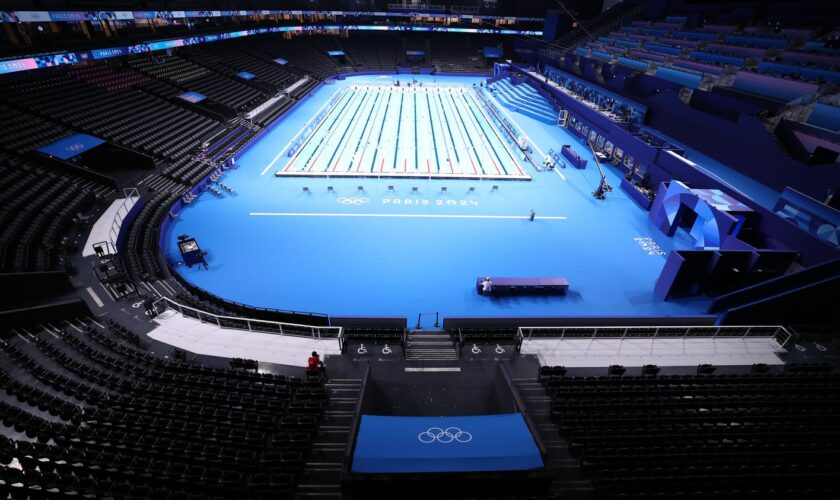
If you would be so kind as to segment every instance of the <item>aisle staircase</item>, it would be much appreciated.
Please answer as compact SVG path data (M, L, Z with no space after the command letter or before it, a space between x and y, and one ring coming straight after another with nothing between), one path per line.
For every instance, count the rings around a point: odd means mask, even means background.
M430 331L410 330L407 335L407 339L405 348L406 360L413 361L456 361L460 358L456 343L450 335L442 331Z
M519 84L513 84L509 77L490 84L494 96L502 106L511 110L518 112L535 119L553 125L557 123L557 112L550 103L531 86L523 83Z
M512 378L513 388L519 393L525 406L525 410L534 424L536 430L545 446L547 455L545 464L554 479L551 489L551 497L573 500L591 500L594 496L591 482L584 476L581 464L577 458L572 455L569 440L560 434L557 422L553 421L550 414L551 398L542 384L535 378Z
M325 412L305 461L295 493L294 498L330 498L341 499L341 477L347 443L361 388L361 379L353 378L345 379L331 379L324 385L329 397L329 405Z

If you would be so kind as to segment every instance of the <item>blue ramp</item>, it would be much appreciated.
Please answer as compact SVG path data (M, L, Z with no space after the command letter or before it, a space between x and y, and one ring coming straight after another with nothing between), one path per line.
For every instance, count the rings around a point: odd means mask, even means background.
M357 473L420 473L530 470L543 468L543 461L535 442L521 414L512 414L451 417L407 417L362 415L351 471Z

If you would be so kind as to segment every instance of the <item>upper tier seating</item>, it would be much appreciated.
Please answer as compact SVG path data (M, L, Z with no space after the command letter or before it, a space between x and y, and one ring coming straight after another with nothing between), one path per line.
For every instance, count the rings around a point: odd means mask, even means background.
M396 66L400 64L399 44L398 39L390 37L384 37L373 35L361 35L338 40L345 52L355 64L357 69L363 71L394 71Z
M254 88L210 69L207 65L219 66L216 56L200 50L196 50L188 53L189 57L203 64L198 65L179 56L170 56L155 54L151 54L145 57L131 59L130 63L134 68L173 84L186 91L196 91L202 93L212 100L225 105L237 111L244 111L254 108L267 98L265 94ZM225 69L225 74L234 74L229 69Z
M248 52L245 44L220 44L211 48L198 46L194 47L191 54L203 53L214 55L216 63L225 67L235 73L244 71L254 74L257 79L273 84L282 89L290 85L299 79L299 75L287 71L279 64L265 60Z
M822 31L818 28L798 29L785 28L773 33L758 13L752 20L757 25L711 24L686 28L683 23L636 21L627 24L605 36L598 36L599 32L590 31L596 39L581 35L582 30L574 30L570 36L576 40L575 54L633 67L643 72L657 71L656 75L683 85L687 88L701 88L707 90L714 85L731 86L735 75L739 70L754 72L790 79L820 83L839 82L838 60L829 55L808 52L816 41L807 41ZM690 73L703 75L702 82ZM599 17L607 17L612 8Z
M0 113L5 118L0 124L1 148L12 153L21 154L34 150L40 147L57 141L72 134L73 131L65 127L6 104L0 103Z
M321 80L334 75L340 72L338 64L323 52L318 50L309 43L309 39L314 39L318 37L297 38L290 40L285 40L280 43L269 38L262 37L247 41L249 45L271 59L280 58L286 59L292 65L302 69L314 77ZM348 69L344 71L352 71Z
M14 84L6 93L7 98L25 107L85 133L104 138L146 154L165 159L178 159L194 146L198 139L218 125L215 121L133 88L110 92L60 73L54 73L48 76L40 74Z

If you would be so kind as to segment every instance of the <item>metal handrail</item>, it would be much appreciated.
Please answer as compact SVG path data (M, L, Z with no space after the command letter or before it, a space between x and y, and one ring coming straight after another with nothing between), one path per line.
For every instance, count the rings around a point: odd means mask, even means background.
M124 196L123 201L117 209L114 219L111 222L108 233L108 240L112 245L116 246L121 226L124 219L128 214L136 203L139 201L140 197L137 187L123 188ZM132 204L128 206L130 202Z
M545 460L548 456L548 452L542 437L525 404L525 401L518 389L514 384L511 376L503 363L499 363L498 368L501 372L506 384L511 392L514 402L515 409L520 412L528 427L537 446L541 456Z
M551 338L555 339L576 338L684 338L693 337L716 338L774 338L783 348L793 335L781 325L741 325L739 326L580 326L552 327L548 326L522 327L517 328L517 338L524 340L532 340L532 338ZM544 335L540 331L550 333Z
M343 474L349 474L352 469L352 464L353 454L356 443L358 428L360 424L362 408L363 408L365 393L370 376L371 366L369 362L363 373L359 389L359 396L354 406L352 420L350 425L350 429L345 446L344 455Z
M278 334L282 336L292 336L306 338L337 338L341 342L343 327L335 326L316 326L246 318L219 315L181 304L167 297L160 297L152 303L156 310L161 303L164 307L173 309L185 317L194 317L203 322L214 324L221 328L241 330L260 333ZM301 332L309 331L308 335Z
M522 330L522 328L518 328L517 331L515 338L515 344L514 348L515 352L520 352L521 350L522 343L524 342L524 336Z

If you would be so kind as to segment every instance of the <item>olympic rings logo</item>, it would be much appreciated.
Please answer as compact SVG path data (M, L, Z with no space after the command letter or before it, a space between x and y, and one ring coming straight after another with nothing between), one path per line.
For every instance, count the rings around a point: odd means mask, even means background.
M434 442L438 442L444 444L455 442L464 444L470 442L473 437L471 433L462 430L456 427L449 427L445 429L434 427L430 427L429 429L418 434L418 440L424 444L430 444Z
M369 203L370 199L366 197L339 197L336 201L341 204L350 205L361 205Z

